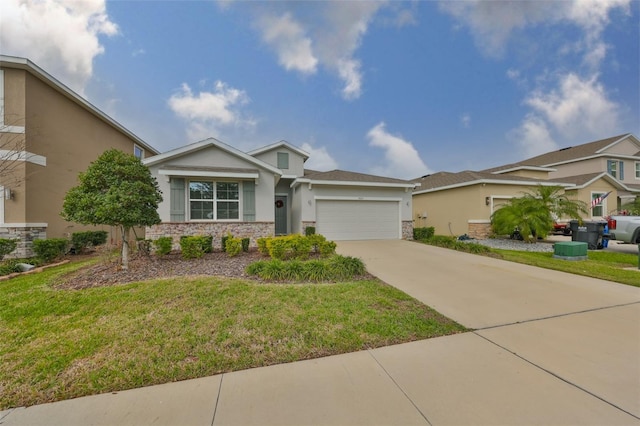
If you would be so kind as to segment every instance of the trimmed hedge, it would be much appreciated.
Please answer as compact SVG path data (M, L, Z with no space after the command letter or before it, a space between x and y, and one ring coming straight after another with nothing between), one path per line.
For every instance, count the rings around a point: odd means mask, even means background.
M172 244L173 242L172 237L164 236L157 239L152 242L155 248L155 253L159 255L166 255L170 253L172 249Z
M18 240L14 239L0 239L0 260L4 258L4 257L12 252L16 249Z
M318 253L323 257L327 257L335 254L336 243L332 241L327 241L325 237L319 234L313 234L306 236L298 234L293 234L285 236L260 238L257 241L259 252L264 255L269 255L272 259L285 260L289 260L293 259L304 260L308 259L311 253Z
M36 256L45 262L51 262L56 259L62 257L66 253L69 242L67 239L61 238L51 238L53 239L33 240L33 249L36 254Z
M434 236L435 231L435 227L419 227L413 229L413 236L414 240L420 241L423 240L428 239Z

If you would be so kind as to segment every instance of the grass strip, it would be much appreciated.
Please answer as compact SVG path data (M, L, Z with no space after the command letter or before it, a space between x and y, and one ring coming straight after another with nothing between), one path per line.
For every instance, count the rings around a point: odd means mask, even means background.
M212 277L166 279L82 290L56 290L51 287L64 274L80 268L82 264L73 263L0 283L0 409L30 405L199 377L249 368L349 352L461 332L465 329L402 292L377 280L368 280L327 284L268 284Z

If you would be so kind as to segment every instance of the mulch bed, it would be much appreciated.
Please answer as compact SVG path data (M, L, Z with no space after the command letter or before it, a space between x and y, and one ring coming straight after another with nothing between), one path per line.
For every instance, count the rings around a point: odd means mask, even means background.
M232 257L223 252L206 253L201 259L183 259L179 253L172 253L165 256L144 255L138 254L129 259L129 269L125 271L120 269L120 259L105 259L92 266L87 267L63 277L54 287L58 289L81 289L105 286L179 276L217 276L256 280L260 280L256 277L247 275L244 271L249 264L259 260L268 259L255 250Z

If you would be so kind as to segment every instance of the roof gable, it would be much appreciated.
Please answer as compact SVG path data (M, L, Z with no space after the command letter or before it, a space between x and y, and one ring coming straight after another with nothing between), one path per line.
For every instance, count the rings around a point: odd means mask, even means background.
M541 167L576 161L583 159L604 155L617 145L625 141L633 141L640 149L640 141L630 134L625 134L583 144L576 146L563 148L521 161L515 164L521 165L540 166Z
M177 148L155 156L144 159L143 163L148 166L152 166L163 162L167 162L177 158L192 154L212 147L215 147L231 155L239 158L255 166L272 172L278 175L282 175L282 171L273 166L220 141L214 138L210 138L205 140L197 142Z
M253 156L261 154L281 148L285 148L301 156L305 162L309 158L309 154L301 149L294 146L283 140L281 141L250 151L246 154Z

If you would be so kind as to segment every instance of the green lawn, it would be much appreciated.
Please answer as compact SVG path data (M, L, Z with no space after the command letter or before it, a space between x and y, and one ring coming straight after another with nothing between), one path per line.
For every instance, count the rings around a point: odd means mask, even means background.
M464 328L396 289L375 280L322 284L271 284L215 278L169 279L81 290L56 290L51 287L62 274L80 268L80 264L72 263L0 283L0 409L35 404L204 376L236 370L342 353L461 332Z
M597 278L640 287L640 273L638 269L638 256L634 254L597 251L588 251L588 259L580 261L570 261L553 258L553 253L544 253L515 251L492 249L492 252L497 253L505 260L586 276Z

